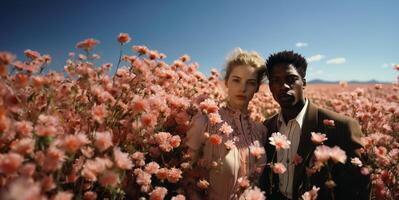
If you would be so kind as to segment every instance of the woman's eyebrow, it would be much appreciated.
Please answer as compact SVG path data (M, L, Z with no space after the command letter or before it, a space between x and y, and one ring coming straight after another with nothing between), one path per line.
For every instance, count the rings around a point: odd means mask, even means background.
M233 78L237 78L240 79L242 78L236 75L232 75Z

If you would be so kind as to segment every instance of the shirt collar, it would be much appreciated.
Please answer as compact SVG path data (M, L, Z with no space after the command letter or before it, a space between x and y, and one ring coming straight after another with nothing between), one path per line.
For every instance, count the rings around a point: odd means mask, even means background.
M298 123L300 128L302 128L304 117L305 114L308 106L308 101L309 100L305 99L305 104L302 109L294 119L291 120L295 120ZM283 116L280 110L278 117L278 127L279 129L282 123L288 124L286 123L285 122Z

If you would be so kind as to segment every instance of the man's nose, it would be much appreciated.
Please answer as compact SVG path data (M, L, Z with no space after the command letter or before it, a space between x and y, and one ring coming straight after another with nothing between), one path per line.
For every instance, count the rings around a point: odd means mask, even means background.
M285 82L281 85L281 89L285 91L285 90L289 90L290 89L290 85Z

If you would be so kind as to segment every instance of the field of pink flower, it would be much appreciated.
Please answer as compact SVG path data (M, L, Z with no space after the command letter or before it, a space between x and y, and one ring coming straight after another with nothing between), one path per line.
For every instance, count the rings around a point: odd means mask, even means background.
M101 58L93 51L99 42L93 39L89 39L79 42L75 51L70 54L62 72L41 73L51 62L51 57L32 50L24 51L26 58L17 58L10 52L0 52L0 199L138 199L142 197L149 199L190 199L190 193L206 193L207 181L201 178L198 171L192 170L193 164L184 144L185 134L189 127L192 117L198 112L204 112L217 123L223 123L218 119L217 109L225 104L225 93L217 71L213 70L209 78L198 71L199 64L190 61L190 56L184 55L170 64L163 61L166 55L142 46L133 46L131 50L125 46L132 39L126 34L121 33L117 38L122 50L117 66L108 63L98 66L93 63ZM363 140L368 158L367 163L357 164L364 174L372 174L374 199L399 199L399 104L398 83L382 85L359 87L331 85L309 85L306 91L311 100L321 106L355 118L360 122L365 136ZM251 117L257 121L262 121L278 111L278 106L269 93L265 85L250 103ZM241 195L246 196L261 197L260 192L257 188L251 190L250 184L242 184L247 190ZM216 146L222 143L210 136ZM116 74L110 74L111 68L116 68Z

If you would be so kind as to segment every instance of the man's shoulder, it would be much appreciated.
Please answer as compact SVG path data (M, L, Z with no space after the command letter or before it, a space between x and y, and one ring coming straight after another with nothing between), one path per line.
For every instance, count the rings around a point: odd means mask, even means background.
M277 122L278 114L278 113L275 114L269 117L263 122L264 126L267 126L265 127L272 125L270 124L275 123Z

